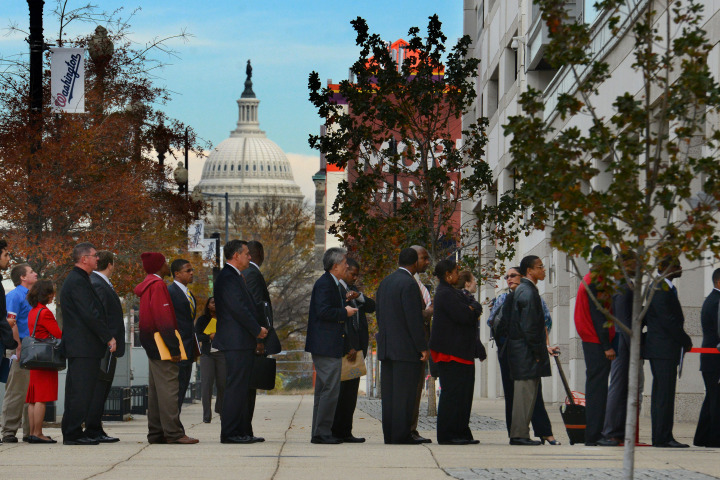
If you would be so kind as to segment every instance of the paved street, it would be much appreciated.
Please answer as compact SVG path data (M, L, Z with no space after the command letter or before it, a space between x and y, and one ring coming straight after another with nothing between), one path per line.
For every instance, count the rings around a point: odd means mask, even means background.
M245 446L220 444L217 418L210 424L202 424L200 404L186 405L182 415L188 434L201 440L201 444L186 446L148 445L145 440L146 426L145 417L140 416L129 422L106 424L107 431L123 440L117 444L83 447L55 445L6 444L0 446L0 463L3 480L52 479L96 479L225 478L294 480L339 478L400 479L559 479L618 479L622 461L622 448L568 446L559 415L555 409L549 409L555 432L563 446L509 447L505 430L496 428L503 414L502 401L476 401L473 415L474 434L482 443L474 446L387 446L383 444L380 422L372 416L378 412L376 403L361 400L360 405L368 411L356 411L354 434L367 437L367 444L330 446L309 444L313 396L259 396L254 424L256 434L264 436L267 442ZM716 478L719 449L692 448L683 451L648 448L638 449L636 478L653 479L703 480ZM675 433L679 441L689 442L695 425L681 423L676 425ZM641 436L646 440L649 433L648 421L643 419ZM46 429L45 433L60 439L59 429ZM420 432L434 439L433 431ZM424 418L420 425L433 425Z

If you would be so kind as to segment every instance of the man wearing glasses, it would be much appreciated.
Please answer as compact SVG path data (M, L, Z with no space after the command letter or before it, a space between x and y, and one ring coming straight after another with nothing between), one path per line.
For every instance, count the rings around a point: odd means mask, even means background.
M545 318L541 300L536 283L545 278L545 270L542 261L539 257L532 255L523 258L520 264L520 273L523 277L514 292L507 347L511 374L514 381L514 394L512 416L512 423L510 431L510 445L539 445L540 441L530 440L529 427L536 399L540 378L551 375L548 351L546 341Z

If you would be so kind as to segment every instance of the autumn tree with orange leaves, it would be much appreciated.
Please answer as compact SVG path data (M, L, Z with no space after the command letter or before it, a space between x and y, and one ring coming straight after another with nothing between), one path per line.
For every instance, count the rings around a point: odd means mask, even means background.
M154 55L162 51L170 53L162 39L138 48L129 38L129 24L114 13L106 15L89 5L76 11L73 20L107 24L114 47L113 55L100 61L86 60L85 114L56 113L51 111L49 88L49 54L44 57L43 106L41 115L31 114L29 106L29 85L27 57L1 58L6 67L0 78L0 192L0 235L7 239L13 258L28 262L42 276L60 283L72 266L70 255L73 246L82 241L92 242L97 248L115 251L119 270L114 283L120 294L126 293L143 276L138 254L150 250L179 253L183 249L186 225L200 213L201 205L177 193L177 185L170 182L170 166L161 167L156 160L158 146L162 154L183 149L185 125L166 116L160 108L170 98L167 90L154 84L150 71L163 64ZM56 11L60 27L57 36L65 46L87 46L90 36L67 39L69 16L64 11ZM190 130L190 143L197 143L194 133Z

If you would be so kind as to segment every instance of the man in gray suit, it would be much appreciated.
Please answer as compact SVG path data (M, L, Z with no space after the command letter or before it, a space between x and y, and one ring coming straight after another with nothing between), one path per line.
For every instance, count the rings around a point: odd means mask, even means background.
M420 379L422 363L430 357L423 326L423 301L419 287L413 276L417 270L418 254L413 248L406 248L399 254L399 268L381 282L376 295L376 306L378 329L377 341L378 357L381 362L382 418L384 441L389 444L423 444L423 439L412 438L411 432L416 395L416 388Z

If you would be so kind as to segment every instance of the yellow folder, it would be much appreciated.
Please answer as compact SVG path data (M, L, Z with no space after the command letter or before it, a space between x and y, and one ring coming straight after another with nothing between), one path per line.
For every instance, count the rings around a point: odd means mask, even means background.
M161 360L171 360L172 357L160 333L161 332L154 332L154 339L157 347L160 354ZM187 360L188 358L179 332L175 329L175 334L178 338L180 351L182 360Z
M217 322L216 318L211 318L203 332L205 334L209 335L215 333L216 333L217 323Z

